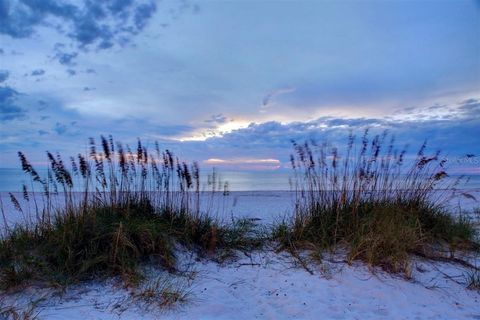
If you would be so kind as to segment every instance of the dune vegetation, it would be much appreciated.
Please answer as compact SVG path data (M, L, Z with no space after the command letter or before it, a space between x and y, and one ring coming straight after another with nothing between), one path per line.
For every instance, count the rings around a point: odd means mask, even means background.
M294 171L294 189L296 193L295 212L291 218L275 227L273 234L283 248L300 258L299 249L308 250L312 257L320 260L325 251L335 252L340 249L346 253L346 262L361 260L372 266L379 266L388 271L409 274L412 254L433 259L453 258L456 250L479 250L478 240L474 224L461 212L450 212L446 205L453 196L472 197L457 188L464 178L449 179L445 160L438 151L430 155L426 154L426 143L412 156L408 154L406 149L396 150L394 137L385 133L369 139L367 130L358 142L354 135L349 136L347 147L343 155L336 147L314 142L294 145L294 152L291 157L291 165Z
M158 144L153 155L139 140L135 153L128 147L102 136L100 152L94 140L90 140L90 153L86 156L79 154L77 158L70 158L69 167L59 154L47 153L50 165L47 177L41 177L22 152L18 152L23 170L31 176L31 185L41 188L33 194L27 185L23 186L23 200L35 203L34 224L20 224L9 228L4 212L4 234L0 242L0 287L4 289L24 284L41 282L57 286L61 286L81 281L118 275L128 284L136 284L143 277L139 272L139 265L149 262L172 273L176 270L175 250L178 246L194 251L200 256L222 261L234 255L234 251L255 249L262 245L262 238L257 227L249 220L236 220L227 224L212 218L200 209L201 194L207 194L213 197L220 192L227 192L214 170L209 177L206 186L202 187L198 165L182 162L169 151L160 151ZM18 212L23 213L20 200L10 193L11 201Z
M330 253L343 254L347 263L358 260L391 272L409 275L412 256L451 261L469 265L454 253L479 250L477 231L469 219L460 213L449 212L445 201L456 191L458 180L447 179L446 162L438 152L426 155L426 144L412 157L403 149L397 151L394 139L387 134L371 137L366 132L359 140L351 135L343 153L329 144L312 142L294 145L291 163L293 170L292 190L295 194L295 208L290 217L270 227L259 225L250 219L217 220L201 204L202 199L229 192L214 170L205 183L200 179L200 167L195 163L189 164L181 161L168 150L161 151L157 143L153 151L148 150L139 140L135 150L102 136L98 145L91 138L89 154L65 159L59 154L47 153L49 169L46 177L41 176L23 153L19 152L22 169L31 177L31 183L23 186L23 200L10 193L11 201L18 212L23 213L21 202L26 201L34 206L34 222L10 226L3 211L4 228L0 243L0 289L6 289L33 284L62 287L77 282L118 277L126 286L137 286L143 281L142 265L153 265L171 273L176 273L176 260L178 249L192 251L201 258L224 262L238 253L261 249L266 250L289 251L306 269L312 261L321 263L323 255ZM478 272L471 275L471 288L478 288ZM173 295L164 295L167 302Z

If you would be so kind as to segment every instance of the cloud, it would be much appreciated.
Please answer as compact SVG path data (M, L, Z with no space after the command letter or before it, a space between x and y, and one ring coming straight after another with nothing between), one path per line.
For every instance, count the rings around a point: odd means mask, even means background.
M111 0L105 1L83 0L7 0L0 2L0 35L5 35L14 39L33 39L39 36L44 37L42 41L61 40L61 43L52 42L53 52L53 58L63 65L71 67L76 65L76 60L80 54L87 52L107 50L115 47L120 48L132 43L134 38L142 32L153 19L157 11L157 0ZM175 20L189 8L192 13L196 9L189 4L190 0L169 1L162 5L166 14L160 16L160 19Z
M154 3L151 3L147 4L143 4L137 7L135 11L134 20L137 30L142 30L146 25L147 21L151 18L153 14L156 10L156 4Z
M40 136L48 135L50 133L47 131L43 130L39 130L37 131Z
M1 70L0 68L0 83L4 82L8 79L10 74L8 70Z
M76 121L72 121L68 124L63 123L59 122L56 122L52 130L60 136L68 136L70 137L77 136L81 133L79 129L78 127L77 129L77 123Z
M57 122L55 125L56 126L52 129L59 135L64 135L67 131L67 125Z
M47 102L43 100L39 99L41 100L37 100L37 104L41 106L37 108L39 109L37 110L41 111L47 108Z
M31 76L41 76L45 74L45 70L41 69L35 69L37 70L33 70L31 73Z
M321 142L326 141L342 149L350 132L360 137L366 128L370 129L371 135L380 134L386 129L397 137L396 145L401 148L405 145L410 145L409 151L415 152L424 139L428 139L431 152L440 148L453 159L457 156L473 153L477 154L475 148L477 141L480 124L479 110L475 106L478 100L470 100L445 106L446 109L454 109L452 117L444 118L407 119L403 120L380 118L353 118L323 117L310 121L283 123L276 121L253 123L247 126L204 141L178 141L177 137L196 129L195 127L178 125L160 125L154 122L144 121L140 132L138 129L139 119L134 118L113 120L105 119L85 119L44 96L49 102L49 110L28 115L33 119L40 119L40 116L50 116L49 120L39 121L31 130L31 141L46 141L67 149L74 154L89 135L97 136L106 127L110 128L107 134L112 133L118 140L134 145L137 136L150 143L155 140L159 140L163 147L171 149L186 159L199 160L203 165L234 169L257 170L269 170L287 167L292 149L291 140L299 142L314 140ZM211 119L222 118L215 114ZM20 127L12 122L11 127ZM72 120L78 120L78 124L72 123ZM132 132L138 132L138 135L132 136ZM429 110L428 106L421 110ZM46 142L42 142L45 149Z
M120 43L123 39L136 34L143 30L157 9L155 1L150 0L137 3L131 0L95 1L89 0L76 4L65 1L43 0L14 0L10 1L2 1L0 5L0 33L5 34L13 38L25 38L33 35L38 26L55 28L59 33L63 33L63 29L58 27L58 24L51 23L53 18L62 21L63 27L67 28L66 36L83 49L93 44L98 49L106 49Z
M75 66L76 64L75 60L78 55L78 52L74 52L68 53L62 51L58 49L56 54L55 57L59 62L61 64L67 66Z
M468 116L474 116L478 117L480 114L480 100L476 99L467 99L461 103L461 105L459 108L459 110Z
M213 115L210 117L211 118L206 120L203 122L217 124L222 124L227 122L228 120L228 118L222 114L216 114L218 115Z
M398 110L391 116L387 117L388 120L395 120L399 121L412 120L456 120L474 118L480 117L480 100L471 98L460 102L456 104L446 105L448 104L437 104L427 107L415 107L403 108L402 110Z
M447 154L465 154L475 152L480 126L480 104L478 100L471 99L457 104L445 106L445 108L455 110L448 116L441 115L437 117L428 116L421 118L407 118L402 120L391 118L348 118L322 117L312 121L284 123L273 121L261 123L251 123L248 127L234 130L221 136L209 138L202 142L189 142L194 144L203 145L205 149L210 150L210 158L217 159L225 159L224 157L248 158L252 153L259 157L265 157L278 159L283 163L288 163L288 156L291 151L291 140L300 142L314 140L321 142L327 141L340 147L347 142L347 137L350 132L360 136L366 128L370 129L371 135L380 134L386 130L390 132L397 137L397 147L408 145L415 149L426 138L429 142L429 146L443 150ZM428 111L429 107L423 109Z
M284 88L276 89L270 92L263 98L262 103L262 108L266 108L271 102L272 99L276 96L282 95L283 94L290 93L295 91L295 88L291 87L286 87L288 88Z
M21 120L26 118L26 113L23 109L16 105L17 98L20 94L15 90L9 87L0 87L0 121L3 122L14 120Z
M9 1L2 1L0 4L0 33L6 34L14 38L21 38L29 36L33 33L33 27L39 23L41 19L37 16L30 13L28 9L24 6L17 2Z

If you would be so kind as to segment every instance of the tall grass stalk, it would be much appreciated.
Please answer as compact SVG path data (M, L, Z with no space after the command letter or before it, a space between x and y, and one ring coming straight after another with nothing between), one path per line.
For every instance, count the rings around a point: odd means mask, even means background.
M423 143L414 157L409 157L406 148L396 149L394 137L386 133L370 137L367 130L359 140L351 133L345 150L342 154L337 148L326 143L308 142L301 144L293 143L294 152L291 156L291 165L295 173L293 184L296 197L295 212L291 223L284 223L276 228L275 235L284 247L293 250L300 247L314 248L318 251L336 248L340 245L349 249L348 260L360 259L393 271L400 271L408 269L409 255L416 252L424 253L435 244L448 244L450 248L471 247L475 238L475 231L470 222L463 218L450 215L445 205L455 192L461 179L447 179L446 162L439 151L427 155L427 143Z
M58 153L47 152L49 167L45 177L41 176L22 152L18 153L23 171L30 176L30 188L23 186L23 201L30 205L33 201L34 218L16 226L8 225L4 212L4 235L0 240L0 288L6 288L36 281L46 281L58 285L105 276L120 276L132 284L139 278L138 267L142 262L152 262L170 271L175 271L175 250L179 244L194 250L199 254L217 258L230 256L233 249L248 250L262 245L252 233L255 226L247 221L240 220L228 225L211 217L208 212L202 211L201 199L207 197L214 198L224 186L214 171L205 185L201 184L198 163L189 164L179 159L169 150L161 151L157 143L153 153L138 139L135 149L102 136L99 145L91 137L88 155L79 154L66 160ZM26 217L32 215L24 211L20 201L14 194L9 194L14 208Z

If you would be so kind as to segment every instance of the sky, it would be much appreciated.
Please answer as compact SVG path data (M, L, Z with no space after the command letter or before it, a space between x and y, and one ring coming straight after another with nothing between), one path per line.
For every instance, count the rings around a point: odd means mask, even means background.
M161 146L172 150L187 160L196 160L205 165L224 166L235 169L282 169L288 164L292 140L301 141L308 139L326 140L340 144L345 142L349 132L360 135L368 127L373 133L387 130L395 135L398 143L418 147L426 138L433 149L441 149L454 161L463 161L465 154L480 155L480 1L468 0L419 1L383 0L315 1L289 0L203 0L194 1L112 0L108 1L52 0L0 0L0 167L18 167L17 151L22 150L36 165L44 164L46 150L71 155L86 151L88 138L111 134L119 141L134 144L139 137L149 146L157 139ZM480 173L479 158L463 166L469 173Z

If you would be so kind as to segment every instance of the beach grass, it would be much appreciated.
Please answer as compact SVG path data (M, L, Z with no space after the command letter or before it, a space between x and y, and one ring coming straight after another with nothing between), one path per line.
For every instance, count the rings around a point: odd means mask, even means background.
M120 277L126 285L137 284L142 277L139 266L144 263L149 263L170 272L176 272L176 250L180 247L193 251L199 256L220 261L233 257L236 251L253 250L262 246L259 228L252 221L239 219L226 223L213 218L201 209L200 199L206 195L213 197L219 192L227 192L215 172L210 175L206 186L202 187L198 165L182 162L169 151L160 151L157 144L155 155L151 154L139 140L135 154L128 146L113 142L112 138L101 137L101 152L91 138L89 155L78 155L77 159L71 157L68 169L61 156L47 153L51 166L46 177L41 177L29 162L24 154L19 153L23 170L31 176L31 185L40 186L41 192L32 193L24 184L23 201L34 202L36 219L33 224L9 226L5 220L4 236L0 240L0 288L5 289L35 283L63 286L81 281L111 277ZM11 193L11 201L18 211L23 211L19 200Z
M344 252L348 263L358 260L387 271L409 275L411 268L411 257L415 255L432 259L451 259L459 251L479 251L478 235L474 226L467 216L450 212L445 203L457 193L460 180L447 179L446 162L438 152L426 155L426 143L412 156L404 149L396 150L394 139L386 133L370 138L366 131L359 140L350 134L345 153L326 143L309 142L301 144L293 143L294 151L290 159L294 174L292 187L295 194L295 209L290 217L268 229L249 219L234 219L225 222L214 218L200 201L215 202L214 198L228 194L227 184L223 184L214 170L205 183L200 180L200 167L195 163L182 162L168 150L162 151L156 143L152 153L138 140L135 150L102 136L99 145L91 138L89 153L64 160L60 154L47 153L49 168L46 177L40 176L24 154L19 152L22 168L31 178L30 183L23 185L23 200L10 193L12 204L18 212L23 213L22 201L34 206L34 222L9 226L4 212L4 228L0 243L0 289L5 290L34 284L61 287L85 281L117 277L128 287L144 288L136 297L150 299L162 297L160 304L165 306L186 300L186 292L167 282L161 282L145 287L142 265L152 265L168 273L177 273L178 250L191 250L197 257L223 262L235 257L237 253L273 247L290 252L298 260L306 251L320 263L325 252ZM477 287L478 280L473 273L471 287Z
M430 155L426 155L427 143L423 144L415 155L409 155L406 149L398 150L395 146L395 139L387 133L369 138L367 130L359 140L350 134L345 152L325 143L321 144L313 141L302 144L294 143L294 153L291 157L291 164L295 171L294 186L296 201L294 215L276 226L273 231L273 237L279 241L279 246L299 257L298 250L308 250L318 259L325 251L336 252L339 248L347 252L347 261L361 260L374 267L378 266L388 271L409 274L412 255L434 258L454 255L455 250L479 250L477 232L471 220L462 213L451 212L446 205L453 196L472 196L456 190L462 179L449 180L445 160L438 151Z

